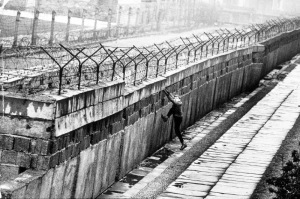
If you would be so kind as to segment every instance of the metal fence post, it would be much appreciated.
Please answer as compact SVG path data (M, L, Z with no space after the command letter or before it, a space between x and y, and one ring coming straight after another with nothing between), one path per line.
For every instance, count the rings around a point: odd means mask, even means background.
M18 33L20 18L20 16L21 14L19 10L17 13L15 25L14 39L13 44L12 46L15 47L17 46L18 40Z
M196 16L196 0L193 0L192 13L192 21L195 22ZM193 25L195 24L194 22Z
M108 11L108 19L107 28L108 30L107 37L110 37L111 35L111 29L112 15L112 11L110 8Z
M85 17L86 11L84 8L82 11L82 21L80 35L78 39L80 41L82 41L83 37L84 31Z
M183 16L184 14L183 9L182 0L180 0L178 10L178 26L180 27L182 24Z
M122 6L119 6L118 14L117 18L116 31L116 36L118 39L119 35L119 32L121 19L122 13Z
M177 5L175 4L172 9L173 9L172 12L172 26L175 27L176 25L176 19Z
M160 8L158 6L154 6L153 11L152 10L153 14L151 14L151 10L150 9L150 14L152 17L149 16L149 21L151 26L151 30L156 29L157 29L157 25L158 21L159 13Z
M161 27L161 21L162 11L163 10L159 9L157 17L157 23L156 30L159 31Z
M31 45L36 45L37 43L36 44L37 36L37 29L38 25L39 11L37 10L35 10L34 14L33 25L32 32Z
M144 32L146 25L146 12L144 9L142 12L141 26L141 31Z
M54 11L52 11L52 15L51 28L50 37L49 41L49 45L52 46L53 44L54 31L55 19L56 12Z
M147 7L146 12L146 25L150 25L149 24L151 25L150 14L151 16L151 11L149 7ZM150 26L150 28L151 28L151 27Z
M190 3L192 2L188 1L187 10L187 17L186 15L187 19L187 26L190 27L191 23L190 24L191 20L191 13L192 15L191 10L191 4Z
M97 28L97 22L99 10L98 8L95 9L94 22L94 28L93 33L93 37L95 40L97 36L96 32Z
M185 9L184 7L185 12L184 10L185 14L184 15L185 19L184 24L186 26L190 25L188 24L189 22L189 0L186 4Z
M132 13L132 7L129 7L128 15L127 28L126 34L129 35L130 26Z
M135 26L138 27L139 26L140 12L140 8L137 8L136 13L136 17Z
M68 10L68 19L67 23L66 34L65 41L68 42L69 41L69 37L70 27L71 13L72 13L71 10Z

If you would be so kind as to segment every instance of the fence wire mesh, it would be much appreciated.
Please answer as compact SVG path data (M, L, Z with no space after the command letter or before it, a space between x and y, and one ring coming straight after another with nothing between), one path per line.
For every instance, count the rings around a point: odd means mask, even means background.
M275 36L284 32L295 30L300 27L300 18L295 18L291 19L282 19L270 20L263 24L257 24L234 30L222 29L217 30L211 33L205 33L188 37L184 37L145 47L113 47L105 46L100 43L89 46L75 46L63 44L54 47L46 46L30 46L10 48L4 48L0 58L4 60L5 68L0 70L0 82L6 90L28 94L33 94L40 91L49 90L56 92L60 94L66 89L80 89L84 86L96 85L102 82L122 80L129 85L137 85L150 78L154 78L167 72L187 65L217 54L227 52L238 48L250 46L256 43Z
M70 10L63 16L58 16L54 10L52 14L42 13L38 10L31 12L16 12L15 18L9 13L0 15L0 23L2 31L0 35L0 44L6 47L27 46L57 46L61 43L68 44L81 43L85 43L113 38L118 38L130 35L145 33L151 31L157 31L163 28L168 29L176 27L177 28L185 26L197 25L199 21L204 23L213 22L214 18L211 13L207 13L207 17L199 17L196 13L196 7L189 4L171 4L173 5L161 3L160 5L156 4L150 4L146 6L139 7L119 6L118 9L109 9L98 7L94 10L87 10L83 9L79 12L78 10ZM206 4L196 6L202 8L209 9Z

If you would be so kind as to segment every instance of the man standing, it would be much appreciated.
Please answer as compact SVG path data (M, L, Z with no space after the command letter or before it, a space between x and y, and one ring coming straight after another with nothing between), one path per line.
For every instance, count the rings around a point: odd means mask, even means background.
M176 136L178 137L182 145L180 149L181 150L188 146L185 144L180 131L180 127L182 120L182 115L183 117L182 110L182 102L179 97L178 95L173 96L171 93L166 90L163 90L166 95L168 98L173 104L172 108L171 108L166 116L163 115L161 116L164 122L166 122L171 115L173 115L173 119L174 123Z

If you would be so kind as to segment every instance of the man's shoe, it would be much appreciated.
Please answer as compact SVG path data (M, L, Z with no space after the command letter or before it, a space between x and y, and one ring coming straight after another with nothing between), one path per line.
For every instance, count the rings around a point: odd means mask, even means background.
M182 150L188 146L186 144L182 144L181 148L179 149Z

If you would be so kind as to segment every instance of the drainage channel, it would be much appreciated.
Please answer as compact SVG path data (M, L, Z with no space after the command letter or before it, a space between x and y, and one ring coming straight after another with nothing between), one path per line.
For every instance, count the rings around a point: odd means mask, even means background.
M175 138L151 156L145 159L137 168L130 172L122 179L114 184L99 196L96 198L119 198L144 197L142 193L144 188L169 167L187 151L191 149L195 143L196 143L207 136L219 125L236 112L237 109L241 107L250 100L256 98L250 107L247 108L248 110L243 110L244 114L254 106L257 102L270 92L279 81L273 79L269 79L262 82L265 82L258 88L250 94L244 93L237 97L232 99L230 102L224 104L219 108L209 113L198 121L193 125L185 130L183 134L184 139L187 140L188 147L183 151L179 151L180 145L179 139ZM156 192L162 194L163 190ZM259 93L263 93L261 95L257 97ZM261 92L266 89L268 91ZM285 70L290 68L285 67ZM180 183L176 186L181 186Z
M160 149L151 156L147 158L141 163L140 163L138 167L129 173L123 178L119 181L114 184L109 188L101 195L97 199L104 198L129 198L123 194L130 189L147 175L160 165L166 160L174 155L174 153L179 152L180 144L179 139L175 138ZM235 106L240 102L244 102L248 95L246 94L242 94L235 98L230 102L226 103L221 107L209 113L204 117L197 122L192 126L186 129L183 133L183 138L188 142L193 139L197 135L201 135L201 133L203 138L206 134L204 130L211 126L217 119L224 115L227 111L231 109ZM194 130L196 127L197 131Z
M236 123L224 134L207 150L182 173L158 198L205 198L209 199L230 198L250 198L256 186L260 180L269 164L289 131L293 126L300 112L298 105L298 101L300 94L299 82L300 68L300 64L283 82L278 84L275 88Z

